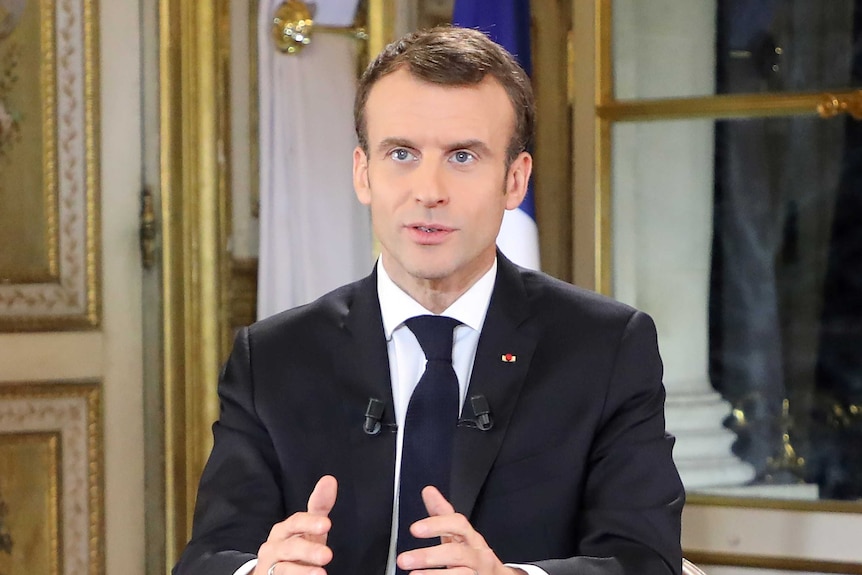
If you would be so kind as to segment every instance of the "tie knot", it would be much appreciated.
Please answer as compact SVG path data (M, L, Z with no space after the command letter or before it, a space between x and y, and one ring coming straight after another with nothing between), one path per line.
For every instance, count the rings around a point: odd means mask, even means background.
M405 324L415 335L428 361L433 360L441 360L451 363L454 332L454 328L461 323L453 318L442 316L424 315L406 319Z

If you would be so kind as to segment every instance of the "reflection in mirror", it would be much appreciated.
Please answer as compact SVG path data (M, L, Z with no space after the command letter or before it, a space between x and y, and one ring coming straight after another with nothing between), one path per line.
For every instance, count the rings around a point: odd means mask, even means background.
M619 124L613 131L614 296L652 313L657 322L668 387L668 427L679 439L676 454L687 488L739 495L850 499L862 498L862 350L862 152L862 124L847 117L834 120L800 117L771 119L707 120Z
M651 313L657 321L666 371L668 428L679 437L675 455L688 490L756 497L862 499L862 384L862 124L846 115L831 120L803 117L648 122L615 125L613 133L613 295ZM862 84L862 0L813 1L725 0L705 2L614 0L614 67L617 98L651 98L855 87Z
M662 0L647 2L636 0L614 0L612 4L615 94L618 99L686 97L719 94L822 91L846 89L849 84L849 70L854 57L862 48L858 40L860 0L712 0L693 2L686 0ZM712 74L716 68L724 81L712 82ZM691 80L681 84L676 80L682 72Z

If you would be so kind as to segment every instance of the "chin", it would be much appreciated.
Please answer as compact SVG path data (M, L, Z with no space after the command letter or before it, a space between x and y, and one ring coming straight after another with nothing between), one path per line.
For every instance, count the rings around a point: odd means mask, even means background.
M447 268L443 269L436 267L422 267L412 270L411 274L418 279L433 281L446 279L452 275L452 270Z
M416 263L409 268L409 273L414 277L418 279L429 280L443 280L452 276L457 270L457 265L452 262L436 262L431 258L426 257L422 259L421 255L416 261Z

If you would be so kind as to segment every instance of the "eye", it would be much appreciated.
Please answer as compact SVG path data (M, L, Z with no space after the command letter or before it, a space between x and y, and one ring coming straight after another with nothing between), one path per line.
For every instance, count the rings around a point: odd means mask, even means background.
M467 164L473 162L476 158L471 152L463 150L459 150L451 156L451 161L457 164Z
M409 150L402 148L396 148L389 153L389 157L393 160L400 162L404 162L409 161L416 158Z

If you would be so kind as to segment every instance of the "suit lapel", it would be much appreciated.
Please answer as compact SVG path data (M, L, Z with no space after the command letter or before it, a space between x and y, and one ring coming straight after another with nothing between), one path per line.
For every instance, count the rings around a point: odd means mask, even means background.
M481 488L500 448L526 376L536 343L537 336L529 318L529 306L525 288L518 269L498 252L498 270L495 286L478 345L463 412L465 417L472 415L469 397L482 394L487 400L493 419L493 427L485 432L472 427L459 426L455 435L451 491L452 504L457 511L469 517ZM512 354L514 361L503 361L505 354Z
M344 347L339 355L344 358L337 380L343 383L339 399L346 414L348 442L344 456L349 468L350 485L343 485L355 505L355 522L350 536L354 537L357 528L362 530L365 543L359 547L359 564L379 565L382 572L391 529L391 513L393 502L395 451L394 415L388 358L377 293L376 272L357 283L355 296L344 311L343 327L345 338ZM371 397L384 401L386 408L382 422L394 424L390 429L385 428L377 435L367 435L363 429L365 407Z

